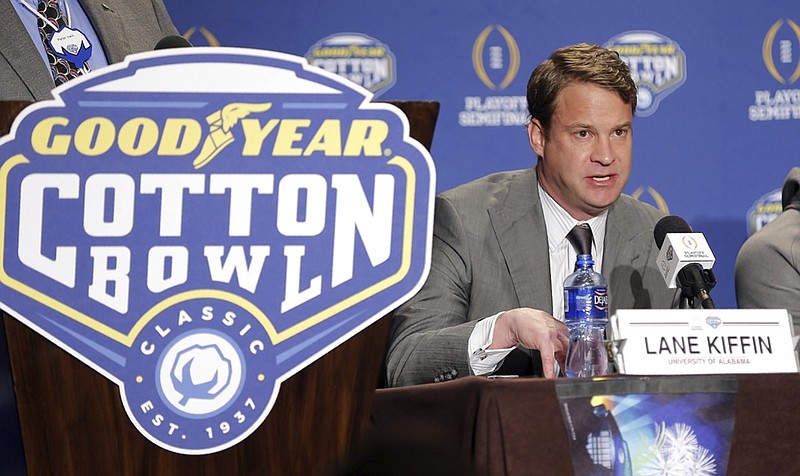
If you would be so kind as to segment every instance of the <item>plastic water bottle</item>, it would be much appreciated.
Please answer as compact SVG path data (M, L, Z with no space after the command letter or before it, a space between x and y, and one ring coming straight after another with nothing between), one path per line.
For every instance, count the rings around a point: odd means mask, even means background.
M608 358L604 342L604 333L608 320L607 280L593 269L594 262L591 255L578 255L574 273L566 278L564 284L564 314L570 337L570 342L567 354L565 372L568 377L576 378L606 375L608 371Z

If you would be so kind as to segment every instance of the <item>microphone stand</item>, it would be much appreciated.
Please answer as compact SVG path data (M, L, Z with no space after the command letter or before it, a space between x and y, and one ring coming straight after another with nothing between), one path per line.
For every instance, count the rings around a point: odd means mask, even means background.
M695 308L695 299L699 299L701 307L705 309L715 309L715 305L709 293L709 292L716 284L716 279L712 269L703 269L700 265L693 263L680 270L678 274L678 279L681 289L681 309L691 309Z

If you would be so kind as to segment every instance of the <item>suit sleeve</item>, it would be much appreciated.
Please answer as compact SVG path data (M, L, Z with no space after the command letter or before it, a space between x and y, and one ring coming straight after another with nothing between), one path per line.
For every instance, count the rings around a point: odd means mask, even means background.
M399 386L433 382L438 375L455 371L455 375L469 375L470 371L468 360L468 340L476 322L467 320L472 272L469 250L461 218L451 203L444 198L437 196L435 208L435 220L430 273L426 282L418 293L394 312L392 329L387 357L387 380L390 386Z

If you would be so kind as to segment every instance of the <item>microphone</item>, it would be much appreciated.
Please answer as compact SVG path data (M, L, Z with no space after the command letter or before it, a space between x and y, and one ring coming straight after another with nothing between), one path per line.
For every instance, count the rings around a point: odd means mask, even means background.
M187 40L183 37L178 35L170 35L163 38L155 45L154 50L166 49L184 47L192 47L193 45Z
M693 307L694 299L699 299L702 307L708 309L714 309L715 305L710 295L710 291L716 284L716 279L712 270L715 258L705 238L702 233L695 233L685 220L677 216L671 215L663 218L656 224L654 231L655 242L660 250L657 260L658 267L668 287L673 288L681 287L681 299L686 299L689 305Z

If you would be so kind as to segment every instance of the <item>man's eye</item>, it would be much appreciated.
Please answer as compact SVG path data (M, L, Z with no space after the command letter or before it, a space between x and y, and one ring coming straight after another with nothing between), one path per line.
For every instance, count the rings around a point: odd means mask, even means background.
M589 136L589 132L585 130L582 130L577 132L577 136L581 138L585 138Z
M618 129L615 131L615 135L618 137L624 137L626 134L627 136L627 129Z

